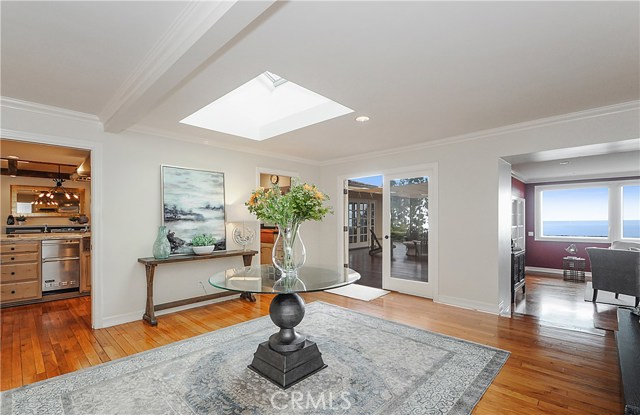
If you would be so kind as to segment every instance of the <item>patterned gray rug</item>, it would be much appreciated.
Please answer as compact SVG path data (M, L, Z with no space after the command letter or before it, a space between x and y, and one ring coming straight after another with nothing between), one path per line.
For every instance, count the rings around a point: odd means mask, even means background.
M258 345L276 330L268 316L128 357L2 393L2 414L243 414L280 414L285 413L326 414L465 414L471 411L508 358L508 352L387 321L324 303L315 302L308 305L306 315L298 330L317 343L328 367L284 391L247 368Z

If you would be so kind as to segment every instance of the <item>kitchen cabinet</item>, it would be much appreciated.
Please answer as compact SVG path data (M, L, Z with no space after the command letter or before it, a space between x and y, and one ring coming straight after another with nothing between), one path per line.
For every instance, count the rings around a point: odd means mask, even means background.
M21 301L37 299L42 298L42 290L40 268L40 245L39 241L3 241L0 244L0 262L1 266L0 279L0 303L3 305Z
M92 274L91 273L91 237L84 237L81 242L80 263L80 293L87 293L91 291Z

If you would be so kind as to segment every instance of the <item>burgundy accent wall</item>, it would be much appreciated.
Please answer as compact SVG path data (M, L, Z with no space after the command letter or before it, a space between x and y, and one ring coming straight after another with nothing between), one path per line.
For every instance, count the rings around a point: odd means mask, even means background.
M525 184L519 180L513 177L512 178L511 182L512 186L512 197L525 198Z
M590 271L590 264L585 249L587 247L609 247L611 243L576 242L535 241L535 236L526 236L526 251L525 266L556 269L562 269L562 258L569 255L565 250L571 243L575 244L578 250L576 256L587 259L587 271ZM638 179L638 177L625 177L606 179L569 181L537 183L525 185L525 224L527 235L530 232L535 232L535 185L579 183L611 181L630 179Z

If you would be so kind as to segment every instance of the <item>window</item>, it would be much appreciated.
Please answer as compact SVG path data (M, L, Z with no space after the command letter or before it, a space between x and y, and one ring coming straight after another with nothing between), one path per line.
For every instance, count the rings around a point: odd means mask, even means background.
M620 239L633 239L640 238L640 186L637 181L612 181L575 184L536 186L536 240L579 240L599 242L609 242Z
M542 235L560 237L608 237L609 228L608 215L608 187L593 187L589 188L547 190L541 193Z
M622 234L623 238L640 238L640 185L627 185L622 187Z

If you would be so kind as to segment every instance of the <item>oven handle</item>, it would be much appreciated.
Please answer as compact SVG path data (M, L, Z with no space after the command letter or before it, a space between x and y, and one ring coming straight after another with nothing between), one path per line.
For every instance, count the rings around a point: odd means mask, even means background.
M42 243L44 245L63 245L78 244L81 242L78 240L43 240Z
M78 260L81 258L79 257L55 257L51 258L45 258L41 261L44 263L51 262L68 261L73 260Z

